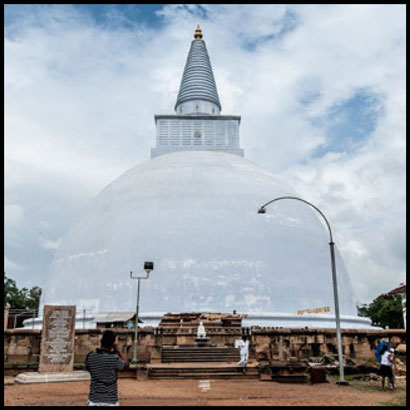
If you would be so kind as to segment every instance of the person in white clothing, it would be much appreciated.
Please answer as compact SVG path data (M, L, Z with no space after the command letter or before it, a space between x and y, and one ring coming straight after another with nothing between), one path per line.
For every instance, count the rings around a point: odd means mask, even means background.
M381 351L381 359L380 374L382 378L381 384L382 386L382 390L386 389L385 388L385 378L387 377L389 380L393 391L395 390L393 372L394 359L394 355L386 345Z
M240 360L238 363L239 366L244 367L244 369L245 369L248 363L249 355L249 341L246 336L243 336L241 341L237 344L240 350Z

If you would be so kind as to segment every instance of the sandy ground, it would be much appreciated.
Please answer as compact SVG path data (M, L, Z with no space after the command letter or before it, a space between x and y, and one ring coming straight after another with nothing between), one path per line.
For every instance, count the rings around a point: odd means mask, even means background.
M395 392L389 390L382 392L377 381L358 381L350 382L349 386L337 386L334 378L329 378L329 383L311 385L307 384L287 384L268 381L250 380L209 380L209 391L202 387L208 383L200 380L155 380L139 381L131 379L119 379L119 386L120 405L125 406L375 406L387 403L404 403L406 399L405 379L397 380L398 388ZM86 406L89 382L44 383L32 384L13 384L13 378L5 378L4 396L4 406Z

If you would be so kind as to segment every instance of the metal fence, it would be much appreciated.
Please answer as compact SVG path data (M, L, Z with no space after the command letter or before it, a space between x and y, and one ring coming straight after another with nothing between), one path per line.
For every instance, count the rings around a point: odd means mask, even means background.
M39 317L39 309L28 309L8 308L4 308L4 329L12 329L25 327L28 328L35 328L36 323L35 319ZM76 309L76 319L77 325L75 326L85 329L87 320L87 312L91 312L91 309ZM28 319L32 319L30 323L25 325L24 321ZM78 326L79 322L83 324ZM38 319L37 322L38 325Z
M22 309L13 308L7 310L9 312L5 312L5 328L9 328L13 329L25 326L23 324L24 320L29 319L33 319L38 317L38 309ZM34 319L32 322L34 327ZM6 318L7 314L7 320Z

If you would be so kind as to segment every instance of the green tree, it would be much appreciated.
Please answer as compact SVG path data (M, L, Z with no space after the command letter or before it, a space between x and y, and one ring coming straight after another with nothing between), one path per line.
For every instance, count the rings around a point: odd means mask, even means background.
M38 309L39 307L40 298L42 289L36 286L34 286L34 287L30 289L26 295L26 299L27 307L30 309Z
M386 294L382 294L371 302L370 304L363 304L357 307L358 315L363 317L367 317L371 319L372 325L384 328L387 326L392 329L404 328L403 317L402 304L400 296Z
M41 294L41 288L36 286L30 289L25 288L19 289L16 283L13 279L7 277L4 272L4 308L8 303L12 309L36 309L39 307L39 303Z

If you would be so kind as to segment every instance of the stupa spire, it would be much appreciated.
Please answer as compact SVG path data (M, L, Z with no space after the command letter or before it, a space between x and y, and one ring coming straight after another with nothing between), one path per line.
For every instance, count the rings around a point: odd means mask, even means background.
M155 115L155 120L157 133L156 138L156 144L151 151L151 159L169 153L194 150L223 152L241 156L245 154L240 146L239 133L240 116L234 115L220 115L221 108L210 61L202 34L201 28L197 25L191 45L183 74L175 108L176 114L163 115Z
M202 36L202 32L198 23L194 36L195 39L202 39L203 35Z
M211 64L204 40L202 39L203 35L198 24L191 45L184 71L175 107L176 113L185 115L194 114L205 114L216 115L220 113L221 107Z

